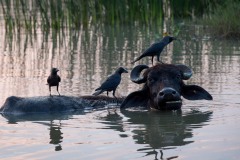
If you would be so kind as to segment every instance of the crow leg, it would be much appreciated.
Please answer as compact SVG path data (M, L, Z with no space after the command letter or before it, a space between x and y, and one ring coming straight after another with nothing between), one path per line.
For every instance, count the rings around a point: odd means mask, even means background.
M152 66L153 64L154 56L152 56Z
M50 95L51 97L51 86L49 84L49 89Z
M116 100L118 106L118 101L116 96L115 95L115 91L117 90L113 90L113 95Z
M165 64L160 60L160 56L161 55L157 56L157 61L161 63L161 64Z
M108 90L107 92L107 97L108 95Z
M57 91L60 97L60 94L58 90L59 85L57 85Z

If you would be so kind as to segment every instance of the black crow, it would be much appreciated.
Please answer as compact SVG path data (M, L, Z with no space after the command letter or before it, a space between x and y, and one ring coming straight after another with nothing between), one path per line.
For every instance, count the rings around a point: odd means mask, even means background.
M160 55L165 46L172 42L173 40L177 40L175 39L177 38L169 36L165 36L160 42L157 42L153 44L147 49L144 51L142 55L137 58L133 61L131 63L133 64L138 61L144 57L151 56L152 58L152 63L153 65L153 60L154 56L157 56L157 61L161 62L160 61Z
M60 94L58 90L59 84L60 81L61 83L61 79L60 76L57 75L57 72L60 71L56 68L52 68L51 70L51 74L49 76L47 80L48 86L49 84L49 89L50 95L51 97L51 88L52 86L56 86L57 87L57 91L60 97Z
M96 92L92 94L96 96L104 92L105 91L107 91L107 96L108 94L108 92L113 91L113 95L116 99L115 93L116 89L120 83L121 81L121 74L124 73L128 73L128 72L125 68L121 67L119 67L116 71L105 80L100 87L95 90Z

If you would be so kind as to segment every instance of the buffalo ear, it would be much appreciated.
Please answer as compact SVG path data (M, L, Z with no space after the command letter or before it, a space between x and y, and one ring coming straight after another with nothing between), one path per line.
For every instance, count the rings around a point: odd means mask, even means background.
M124 100L120 107L121 109L131 107L143 106L147 106L148 102L148 98L146 94L146 91L142 90L138 91L136 91L129 94Z
M195 85L184 85L182 89L182 95L185 99L192 100L200 100L204 99L206 100L210 100L214 99L212 97L206 90L199 86Z

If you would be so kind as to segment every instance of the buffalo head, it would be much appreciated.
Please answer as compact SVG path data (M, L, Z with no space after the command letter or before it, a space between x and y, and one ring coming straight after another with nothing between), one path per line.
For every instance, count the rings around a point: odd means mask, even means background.
M164 110L176 110L181 108L182 103L181 96L189 100L202 100L200 99L212 100L212 96L205 90L201 87L196 85L188 85L184 84L183 80L188 80L192 75L191 69L184 65L164 64L158 64L154 66L149 68L148 66L144 65L139 65L134 68L131 73L131 80L135 83L139 84L144 83L142 90L136 91L128 95L125 99L121 105L121 108L124 108L134 106L148 106L155 109ZM146 69L142 76L140 76L141 72Z

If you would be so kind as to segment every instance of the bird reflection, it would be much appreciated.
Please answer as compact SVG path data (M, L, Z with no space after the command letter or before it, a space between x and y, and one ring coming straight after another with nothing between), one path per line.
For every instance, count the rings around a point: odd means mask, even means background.
M63 138L62 135L63 133L61 131L61 123L58 127L58 125L54 125L54 124L52 121L49 129L50 131L50 142L48 143L56 145L55 146L55 151L59 151L63 149L62 148L61 143Z
M153 150L148 152L144 157L151 156L149 155L154 155L154 160L158 160L158 154L160 151L160 160L171 160L179 157L177 156L173 156L165 158L164 159L163 151L161 150L159 150L159 152L154 149Z
M11 114L2 114L3 117L7 119L9 123L14 124L25 121L31 121L31 122L47 126L48 127L50 139L49 144L51 144L55 145L55 151L61 151L62 149L61 143L63 140L63 134L61 130L62 129L61 124L61 120L68 120L73 115L65 114L37 114L31 113L33 114L21 114L17 115Z

